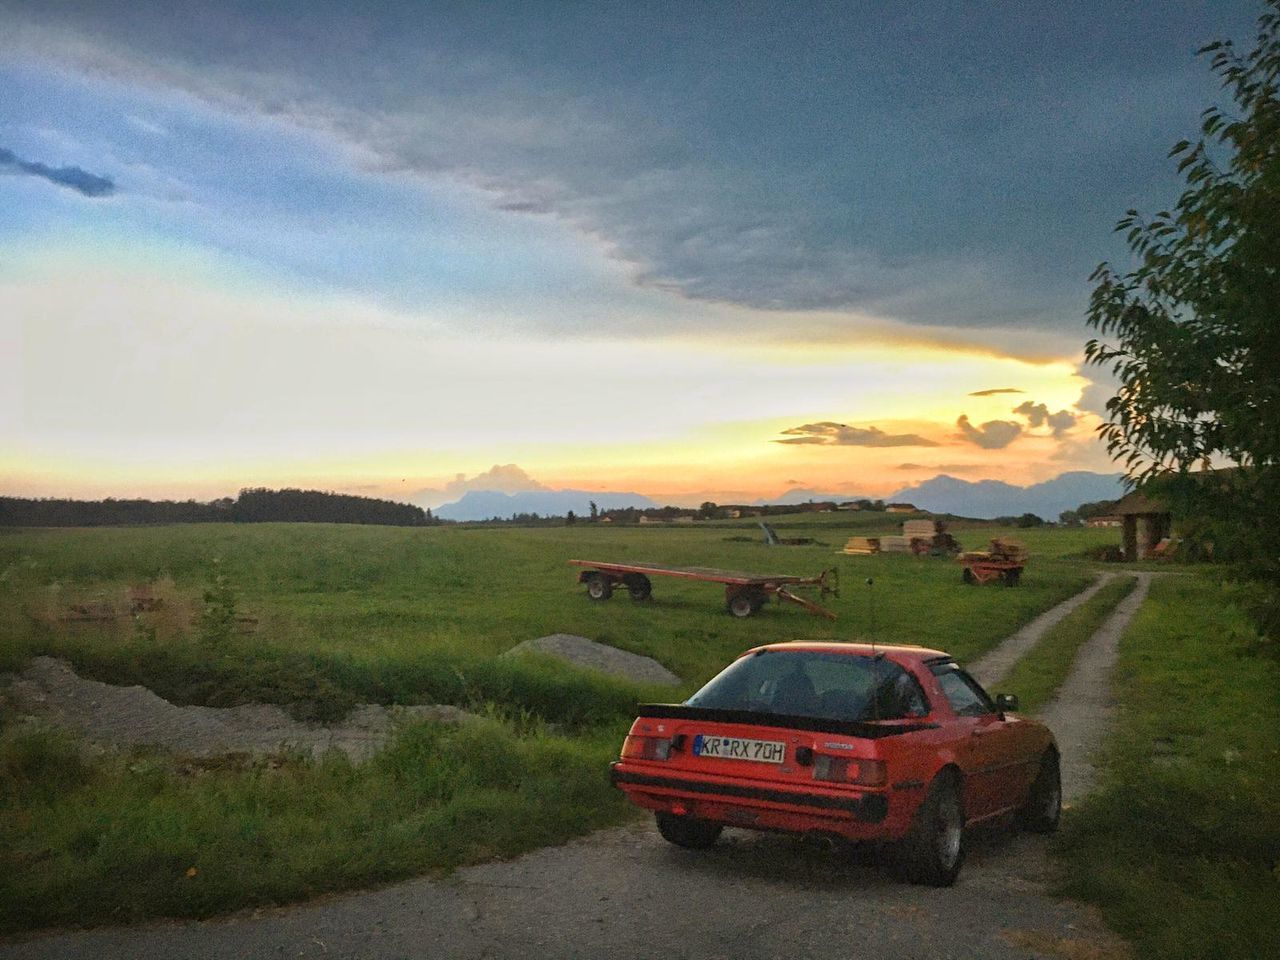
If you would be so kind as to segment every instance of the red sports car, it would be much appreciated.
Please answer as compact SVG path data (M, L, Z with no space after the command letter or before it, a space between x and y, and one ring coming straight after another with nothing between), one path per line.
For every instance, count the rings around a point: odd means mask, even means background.
M1017 698L999 695L993 700L947 653L918 647L836 643L783 643L750 649L683 704L643 704L611 772L612 781L636 804L655 811L659 830L668 841L691 849L711 846L725 825L886 843L900 874L916 883L944 886L953 883L965 858L965 827L1014 812L1029 831L1050 832L1057 828L1061 802L1058 750L1046 726L1015 714Z

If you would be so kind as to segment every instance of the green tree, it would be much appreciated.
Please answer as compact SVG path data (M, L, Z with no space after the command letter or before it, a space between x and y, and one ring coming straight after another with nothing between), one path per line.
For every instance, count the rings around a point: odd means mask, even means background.
M1118 223L1134 256L1134 269L1120 274L1105 262L1096 269L1088 322L1100 335L1085 346L1088 361L1111 369L1120 385L1107 405L1108 421L1099 429L1112 455L1124 464L1129 481L1169 495L1179 512L1208 519L1216 528L1217 555L1241 562L1251 577L1270 584L1273 596L1280 596L1280 553L1272 545L1280 526L1280 102L1280 0L1267 0L1253 49L1242 55L1226 40L1203 48L1234 104L1230 110L1212 106L1203 112L1200 136L1172 147L1186 186L1173 209L1145 218L1132 209ZM1280 628L1280 605L1272 603L1263 626ZM1233 470L1195 471L1210 464L1233 466Z

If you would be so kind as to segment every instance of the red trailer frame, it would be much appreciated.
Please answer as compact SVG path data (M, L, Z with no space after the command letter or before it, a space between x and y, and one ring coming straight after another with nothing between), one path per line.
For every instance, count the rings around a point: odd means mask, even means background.
M963 565L962 578L965 583L981 585L1000 579L1006 586L1016 586L1020 581L1025 564L1021 562L1001 559L966 559L962 557L958 561Z
M634 601L648 600L652 594L651 576L664 576L724 584L727 609L736 617L747 617L756 613L771 596L796 604L817 615L834 620L836 615L822 606L792 592L790 588L800 586L818 586L822 598L830 595L839 596L837 570L833 568L813 577L802 577L786 575L764 575L702 567L686 567L649 563L613 563L573 559L570 564L586 568L578 573L578 582L586 584L588 596L597 601L609 600L616 585L625 586Z

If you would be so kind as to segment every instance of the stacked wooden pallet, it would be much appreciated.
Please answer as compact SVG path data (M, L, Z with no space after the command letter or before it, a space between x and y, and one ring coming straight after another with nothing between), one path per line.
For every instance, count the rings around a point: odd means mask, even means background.
M880 538L872 537L855 537L848 539L842 551L846 555L870 555L880 552Z

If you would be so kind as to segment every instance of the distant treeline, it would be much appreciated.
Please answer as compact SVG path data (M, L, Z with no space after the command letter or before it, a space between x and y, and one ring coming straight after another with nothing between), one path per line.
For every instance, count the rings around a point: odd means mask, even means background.
M223 498L209 502L187 501L157 501L141 499L108 499L97 501L0 497L0 526L32 526L37 527L130 525L217 522L315 522L423 526L441 522L427 509L375 498L334 493L293 489L274 490L253 488L241 490L237 498Z

